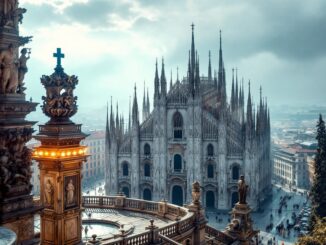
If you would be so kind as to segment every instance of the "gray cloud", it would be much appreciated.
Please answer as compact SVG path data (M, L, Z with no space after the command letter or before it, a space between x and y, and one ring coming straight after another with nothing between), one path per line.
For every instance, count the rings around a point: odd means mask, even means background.
M143 58L141 50L136 50L131 54L125 55L127 59L139 59L139 69L143 69L141 75L130 74L128 94L132 94L133 83L138 81L142 84L144 77L152 90L155 57L165 56L166 70L169 74L171 68L175 77L176 66L180 67L180 76L186 75L188 51L190 47L190 23L195 22L195 38L200 57L200 67L201 73L207 74L208 50L212 50L212 62L215 69L218 65L218 30L222 28L224 58L227 71L228 86L230 85L231 71L232 66L238 66L240 70L240 75L253 80L253 90L257 99L259 84L263 85L264 93L272 104L297 103L316 103L325 104L323 93L326 89L325 81L326 51L325 45L326 35L326 2L321 0L307 1L290 0L284 1L279 0L269 1L254 0L248 1L232 1L226 0L212 1L206 0L200 1L161 1L139 0L140 9L147 10L156 17L151 19L132 9L132 3L116 1L92 0L84 4L75 4L64 10L63 14L55 13L54 9L48 5L32 5L24 6L29 10L24 20L24 26L31 30L32 34L35 29L48 25L53 22L68 24L72 22L79 22L95 29L102 28L101 32L94 31L94 37L101 39L132 40L131 36L134 34L145 40L151 39L150 48L157 47L157 52ZM128 60L121 60L117 57L104 58L99 56L99 62L78 69L83 81L91 81L95 84L99 83L93 76L94 72L99 75L104 71L115 75L122 71L129 71ZM111 13L126 20L136 19L128 31L110 30L110 25L114 25L108 17ZM126 89L115 85L122 81L109 81L110 90L106 91L104 87L99 93L98 98L105 98L104 104L112 90L116 95L125 93ZM79 92L81 100L87 97L87 92L81 84ZM316 86L321 89L315 91ZM87 100L80 104L87 104Z

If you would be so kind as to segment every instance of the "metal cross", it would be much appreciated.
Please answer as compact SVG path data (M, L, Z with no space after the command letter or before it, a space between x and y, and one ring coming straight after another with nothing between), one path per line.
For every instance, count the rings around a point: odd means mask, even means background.
M57 67L61 67L61 59L65 57L66 56L62 53L61 52L61 48L57 48L57 52L55 53L53 53L53 57L57 58Z

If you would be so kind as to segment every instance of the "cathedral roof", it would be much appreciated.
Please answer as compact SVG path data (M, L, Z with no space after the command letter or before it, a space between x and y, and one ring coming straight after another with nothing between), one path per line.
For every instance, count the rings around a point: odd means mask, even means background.
M181 83L178 79L177 81L172 87L169 92L167 98L167 103L170 104L186 104L190 95L189 87L187 82L186 79L187 78L184 78Z

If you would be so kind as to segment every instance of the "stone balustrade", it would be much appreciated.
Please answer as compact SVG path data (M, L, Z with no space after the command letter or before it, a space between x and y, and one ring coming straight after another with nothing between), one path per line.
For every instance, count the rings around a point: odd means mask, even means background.
M147 230L142 233L128 236L121 236L113 241L101 242L101 244L119 245L128 244L138 245L149 244L156 242L159 244L165 244L169 239L173 239L174 241L182 239L183 236L192 233L195 227L195 214L186 208L177 206L164 201L160 202L156 202L137 199L127 198L123 195L119 195L117 196L84 196L82 200L82 204L84 208L109 208L122 210L126 210L145 213L172 220L173 222L163 227L159 228L155 226L153 221L150 226L146 228ZM178 245L178 242L174 243Z

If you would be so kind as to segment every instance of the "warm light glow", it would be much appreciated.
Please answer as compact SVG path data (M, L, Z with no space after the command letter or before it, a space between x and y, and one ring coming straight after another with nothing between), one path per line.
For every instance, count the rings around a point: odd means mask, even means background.
M33 152L33 156L35 156L36 158L40 158L44 157L47 158L63 158L80 156L88 154L87 153L87 147L83 146L77 146L79 147L71 148L56 148L58 149L52 148L40 148L42 147L36 148Z

